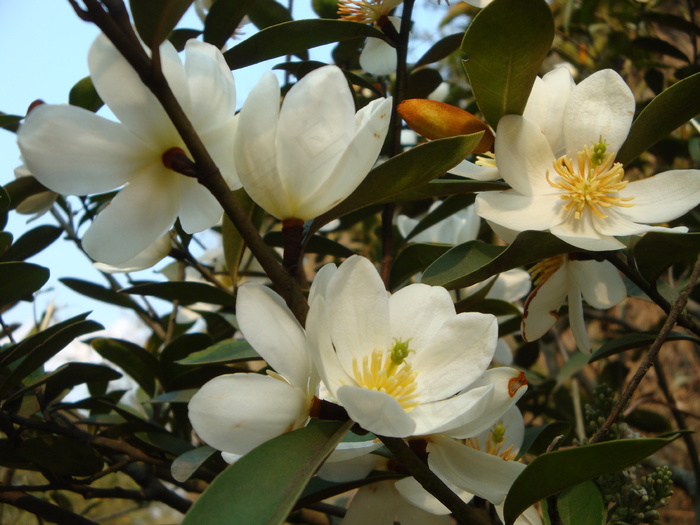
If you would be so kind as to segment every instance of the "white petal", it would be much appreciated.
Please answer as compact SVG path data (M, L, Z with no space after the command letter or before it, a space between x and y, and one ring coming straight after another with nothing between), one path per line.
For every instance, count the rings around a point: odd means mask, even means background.
M423 488L415 478L409 476L400 480L395 483L395 488L404 499L416 506L435 515L447 515L451 511L438 500Z
M294 207L312 193L323 186L352 139L355 131L355 113L354 104L346 78L340 69L335 66L325 66L309 73L292 87L285 97L281 108L277 130L277 169L290 197L290 204ZM294 216L298 217L294 208Z
M648 178L631 182L618 194L622 197L635 197L629 203L634 205L628 208L618 208L619 213L632 221L637 222L651 224L666 222L680 217L700 203L700 170L672 170Z
M580 290L570 281L568 294L569 316L569 323L578 348L581 352L592 353L591 344L587 334Z
M241 184L236 167L234 152L234 144L238 123L238 117L233 117L217 128L201 133L200 136L208 152L219 169L223 177L230 189L235 190L240 188Z
M482 375L489 365L494 355L498 331L496 319L493 315L476 313L461 313L445 322L438 332L428 343L426 347L416 352L415 356L409 357L412 367L419 373L417 378L419 398L423 403L445 398L465 388Z
M582 249L592 251L602 251L622 249L626 246L616 239L605 229L600 226L610 226L613 215L611 211L609 219L600 219L586 209L578 220L571 213L565 220L550 228L551 233L567 243Z
M393 437L408 437L414 434L415 424L410 416L393 397L385 393L354 386L341 386L337 391L337 399L346 410L351 419L355 421L363 428L377 435Z
M569 265L570 276L575 282L587 303L595 308L604 309L611 308L626 298L627 292L625 285L617 269L609 262L586 261L570 260Z
M532 196L519 194L513 190L502 192L485 192L478 194L475 204L477 214L487 220L503 227L519 232L530 230L542 231L553 227L561 221L563 202L557 195Z
M455 175L481 181L493 181L501 179L502 177L497 167L481 166L465 160L453 168L447 171L454 175Z
M516 268L504 272L499 275L487 295L487 298L499 299L509 302L514 302L524 297L530 291L531 285L530 274L524 270Z
M361 360L365 356L369 356L373 350L388 350L391 344L389 328L389 298L377 271L368 259L358 256L353 256L346 260L336 271L328 290L331 326L331 336L340 362L349 374L352 370L353 359Z
M185 45L185 68L190 98L190 109L188 116L194 127L200 131L209 130L220 126L233 117L236 107L236 97L235 86L232 75L221 52L214 46L191 38Z
M178 146L180 142L178 135L160 103L140 79L135 71L105 36L101 35L95 40L88 54L88 65L95 88L104 102L121 122L133 133L162 153L171 147ZM172 45L166 40L160 47L162 68L171 88L181 104L186 110L189 106L189 99L184 68Z
M211 192L194 179L183 177L179 177L180 190L179 209L178 213L183 230L188 233L195 233L200 232L213 226L220 220L223 212L221 206Z
M578 84L571 93L563 118L564 134L567 153L571 159L586 146L597 143L602 139L608 146L608 151L617 152L624 142L629 132L634 114L635 106L634 96L619 74L607 68L595 73Z
M179 197L177 187L173 180L174 174L163 167L136 177L118 193L108 206L98 215L82 239L83 247L90 257L99 262L114 265L122 264L149 247L165 234L173 224L176 218Z
M506 366L510 366L513 362L513 353L509 345L505 342L503 338L499 338L497 342L496 350L494 354L494 361L501 364Z
M483 416L493 396L493 387L489 385L484 385L477 388L471 388L461 394L439 401L421 404L413 409L410 413L411 418L415 421L414 435L425 435L437 433L443 433L451 429L462 427Z
M555 157L547 139L537 124L523 117L515 115L507 115L499 120L495 143L496 160L499 172L505 181L521 195L545 195L552 194L558 191L547 182L547 173L554 175L553 164Z
M150 149L120 124L103 118L81 108L65 105L41 105L33 110L19 130L18 143L28 169L46 187L58 193L80 195L110 191L126 183L147 164L160 161L160 153Z
M393 525L395 514L395 505L391 505L392 490L388 482L380 482L364 486L356 493L351 502L343 521L343 525Z
M337 270L337 266L333 263L327 263L317 273L311 285L309 292L309 304L313 303L316 297L326 297L329 283Z
M568 271L562 266L544 282L535 288L525 302L523 318L521 328L522 334L525 341L533 341L539 339L555 324L559 317L557 313L566 298L568 286Z
M516 477L525 469L525 465L514 461L505 461L499 457L473 449L450 438L432 437L432 442L428 444L428 463L431 469L442 479L448 480L460 488L490 501L495 504L501 504Z
M189 402L188 407L190 420L195 430L203 440L213 447L223 451L238 454L244 454L266 441L289 431L302 425L308 417L308 400L303 391L275 378L251 373L239 373L220 376L206 383Z
M379 457L371 454L367 454L349 460L339 461L331 461L327 460L319 469L316 473L320 479L337 483L351 481L365 478L376 466Z
M360 67L371 75L380 76L388 75L396 71L397 63L397 53L396 49L383 40L371 37L367 39L359 58Z
M396 225L401 235L405 240L408 236L419 222L419 220L411 218L405 215L398 215L396 221ZM415 238L411 238L412 242L426 242L421 240L417 240Z
M171 242L170 235L166 234L153 244L132 258L118 265L108 265L101 263L92 264L99 270L109 273L130 272L142 270L152 266L168 255L171 249Z
M304 390L308 388L311 364L306 345L306 337L303 329L279 295L262 285L246 284L238 289L236 308L237 319L241 330L248 341L276 372L281 375L293 385Z
M422 351L446 321L456 315L454 305L447 289L420 284L412 284L401 289L391 296L389 300L391 335L392 339L409 343L409 347L417 352Z
M276 152L276 134L279 111L280 90L276 76L272 73L265 73L252 89L239 114L234 149L235 162L239 178L246 191L254 201L278 219L290 218L291 210L287 190L280 179L277 169Z
M324 213L343 200L354 191L364 179L376 161L383 145L388 129L391 112L391 98L374 100L367 106L358 112L357 118L360 122L352 139L338 160L336 165L323 181L319 180L316 189L307 194L301 193L299 197L299 208L296 216L301 219L308 220Z

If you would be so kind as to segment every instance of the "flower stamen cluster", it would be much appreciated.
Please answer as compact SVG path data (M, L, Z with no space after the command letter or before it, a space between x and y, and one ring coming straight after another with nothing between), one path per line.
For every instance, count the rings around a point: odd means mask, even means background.
M533 282L536 287L547 281L562 265L564 260L564 255L558 255L556 256L550 257L543 260L534 265L529 271L532 277Z
M417 371L412 370L410 363L406 362L405 357L412 351L408 349L408 343L396 342L393 348L387 352L380 350L374 350L370 356L363 356L361 366L356 358L352 359L354 379L360 387L385 393L395 398L404 410L410 411L419 404L416 400L417 396L417 386L416 381Z
M503 423L503 421L499 421L488 433L488 437L484 446L482 449L479 439L475 437L464 439L465 444L470 447L501 458L505 461L513 461L516 457L516 453L515 448L512 444L503 450L505 442L507 427Z
M491 152L485 152L484 154L478 155L474 163L479 166L490 168L497 168L497 165L495 157L495 153Z
M560 198L569 201L564 208L568 211L573 209L575 219L580 219L587 208L598 217L602 219L607 218L602 209L615 206L626 207L635 206L630 202L634 197L621 197L613 195L627 186L628 182L621 179L625 176L622 164L614 162L614 153L605 153L605 143L600 142L592 147L584 146L584 150L578 153L576 167L566 154L553 162L554 171L561 177L556 181L551 180L548 171L546 177L550 185L565 192Z
M386 15L401 2L399 1L373 0L340 0L338 3L338 14L341 19L372 25L376 24L381 17Z

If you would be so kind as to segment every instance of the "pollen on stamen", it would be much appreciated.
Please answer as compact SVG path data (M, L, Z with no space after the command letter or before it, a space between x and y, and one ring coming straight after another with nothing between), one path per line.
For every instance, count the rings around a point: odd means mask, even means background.
M533 282L536 287L548 280L562 265L564 261L564 255L557 255L543 260L534 265L529 271L532 277Z
M588 208L598 218L604 219L608 217L602 210L616 206L625 207L635 206L630 202L635 197L620 197L617 193L627 186L628 182L622 180L624 176L624 170L622 164L614 162L614 152L605 153L605 149L599 144L592 147L585 146L583 151L578 153L575 166L569 157L563 156L553 162L553 169L559 177L554 180L550 177L550 173L546 172L546 179L550 185L565 192L559 198L569 201L563 208L568 211L572 211L575 219L580 219Z
M419 404L416 400L418 395L416 382L417 372L412 370L410 364L404 360L399 363L392 359L391 352L386 352L382 350L375 350L368 356L363 356L360 364L357 358L353 358L353 374L358 386L370 390L383 392L394 397L407 412Z
M373 24L378 20L381 15L382 0L340 0L338 3L338 14L341 19L353 21L366 24Z

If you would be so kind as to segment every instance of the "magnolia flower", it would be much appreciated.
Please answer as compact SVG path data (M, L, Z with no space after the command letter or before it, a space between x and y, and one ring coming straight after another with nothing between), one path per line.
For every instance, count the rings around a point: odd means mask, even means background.
M19 203L14 210L18 213L35 216L29 220L37 218L43 214L51 208L56 200L57 194L52 191L43 191L28 197ZM23 164L14 169L14 174L16 179L33 175Z
M368 37L359 58L359 62L362 69L371 74L377 76L388 75L395 72L397 67L397 60L396 49L385 41L378 38ZM396 17L388 17L388 19L396 30L400 30L401 19Z
M524 116L506 115L499 121L495 144L496 158L499 172L512 190L478 194L476 202L477 214L498 225L517 231L534 230L549 231L561 239L581 249L597 251L620 249L626 246L614 237L639 234L649 231L688 231L683 227L670 229L646 224L667 222L680 216L700 203L700 170L672 170L646 179L630 182L623 180L624 170L621 164L614 161L615 155L627 137L634 112L634 97L620 76L612 70L602 70L592 75L572 89L560 117L565 154L557 157L552 139L546 136L539 125Z
M341 70L334 66L326 66L309 73L289 90L280 109L279 102L280 90L276 76L271 73L264 75L251 92L240 113L240 131L237 135L234 149L238 171L244 187L253 200L275 217L282 220L295 218L304 221L317 217L347 197L362 181L376 160L388 129L391 106L391 98L375 100L355 114L354 103L347 81Z
M112 265L122 264L146 249L164 235L178 218L183 229L190 234L204 230L218 222L222 211L215 198L193 178L183 176L169 169L169 153L186 149L182 140L157 99L140 80L137 74L105 36L99 36L89 50L88 65L96 90L121 123L105 119L81 108L65 105L41 105L33 109L18 133L18 142L27 167L42 184L58 193L80 195L106 192L123 187L112 201L96 218L82 239L84 249L95 260ZM186 65L182 64L173 46L167 40L159 47L163 71L174 94L232 189L240 186L235 170L231 145L235 127L235 91L233 79L222 55L215 47L190 39L185 48Z
M171 250L171 243L170 234L165 234L153 244L135 256L117 265L110 265L97 262L92 264L99 270L108 273L119 273L139 271L153 266L168 255Z
M582 260L576 258L576 254L554 256L544 260L530 269L536 286L526 301L521 327L523 337L527 342L541 338L558 320L557 310L568 300L569 312L569 322L578 348L584 352L591 352L591 345L587 335L582 304L582 298L593 307L601 309L608 309L621 302L627 295L625 284L614 266L607 261Z
M240 329L248 341L276 372L268 371L267 375L255 373L238 373L219 376L204 384L188 403L189 417L195 431L205 442L227 454L229 459L246 453L269 439L306 425L313 399L317 391L319 382L308 353L304 330L278 295L262 285L246 284L239 288L236 309Z
M494 415L493 403L501 404L501 392L511 392L520 375L514 371L516 378L491 373L504 369L486 370L494 354L497 336L497 324L494 316L480 313L456 313L449 293L443 288L417 284L407 286L389 297L374 266L365 258L353 256L336 269L332 265L324 267L315 279L307 322L307 335L314 362L332 399L345 408L351 418L365 429L379 435L403 437L477 427Z

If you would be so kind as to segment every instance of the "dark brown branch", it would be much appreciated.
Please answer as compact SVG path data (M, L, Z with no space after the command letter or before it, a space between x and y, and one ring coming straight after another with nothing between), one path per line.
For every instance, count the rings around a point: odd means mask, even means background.
M0 503L5 503L20 509L27 511L44 520L61 525L97 525L97 523L84 517L69 511L59 506L50 503L42 499L17 491L12 491L8 492L0 492Z

